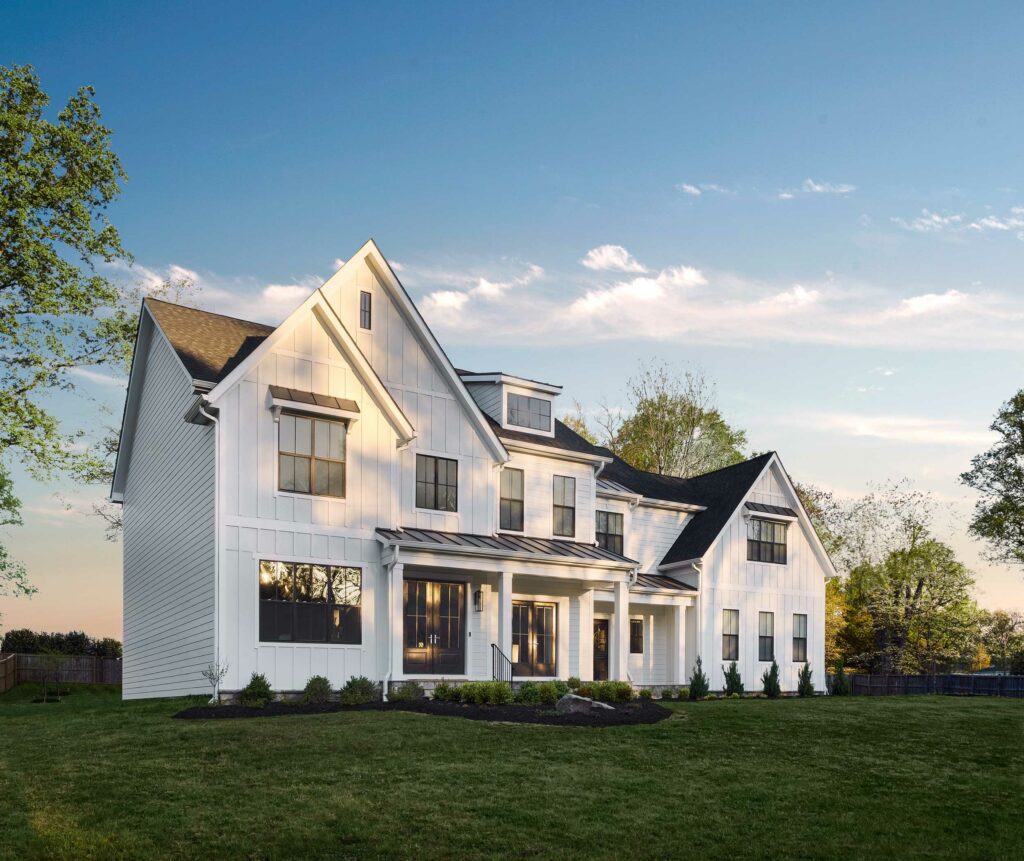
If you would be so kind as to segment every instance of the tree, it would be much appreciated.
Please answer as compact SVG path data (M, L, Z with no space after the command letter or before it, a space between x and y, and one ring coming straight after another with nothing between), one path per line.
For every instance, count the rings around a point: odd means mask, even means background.
M995 560L1024 566L1024 388L1015 394L998 412L990 429L1000 436L989 450L972 458L971 469L961 475L961 481L980 493L969 529L972 534L988 543L990 554Z
M763 672L761 679L762 680L763 692L768 698L778 698L781 694L781 689L779 668L777 662L773 659L770 667Z
M605 444L616 454L638 469L661 474L687 477L701 474L740 462L744 459L745 432L728 425L714 404L712 386L703 375L688 370L679 377L666 364L642 364L637 376L630 380L628 397L631 407L624 416L606 406L601 422Z
M725 684L724 692L728 695L736 694L741 696L744 692L744 688L738 668L737 664L734 660L727 667L723 665L723 669Z
M982 640L994 666L1004 670L1009 668L1015 655L1024 652L1024 614L1017 612L1008 612L1001 609L985 614L982 624Z
M702 660L699 654L696 659L695 666L688 683L689 697L692 700L699 700L708 695L709 691L709 680L702 667Z
M848 606L845 597L841 581L837 578L833 577L826 582L825 609L825 663L827 667L835 666L841 658L839 638L845 627Z
M123 360L127 331L133 331L134 320L120 305L121 293L115 284L95 270L96 263L130 260L104 210L120 193L120 183L127 178L110 145L110 131L101 122L92 87L81 87L52 121L44 116L49 100L31 66L0 67L0 391L0 525L20 524L19 503L11 487L9 466L16 458L34 478L45 479L62 470L89 481L99 476L99 460L62 431L44 400L52 390L73 388L70 369ZM23 567L0 548L0 595L24 595L30 591Z
M835 562L842 552L844 545L844 537L849 516L849 509L838 500L832 492L805 483L793 482L798 497L827 553Z
M813 672L810 666L809 662L805 662L798 675L798 696L805 697L813 696L814 692L814 687L812 679Z
M593 445L597 445L598 441L596 434L591 430L586 420L585 412L582 405L578 400L573 400L573 411L563 416L561 420L563 423Z

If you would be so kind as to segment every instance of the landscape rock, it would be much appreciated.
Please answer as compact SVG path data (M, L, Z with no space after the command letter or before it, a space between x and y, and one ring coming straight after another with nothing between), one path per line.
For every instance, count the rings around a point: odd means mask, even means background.
M595 710L605 709L606 710L614 710L613 707L605 703L570 693L561 697L556 704L556 710L561 713L589 713Z

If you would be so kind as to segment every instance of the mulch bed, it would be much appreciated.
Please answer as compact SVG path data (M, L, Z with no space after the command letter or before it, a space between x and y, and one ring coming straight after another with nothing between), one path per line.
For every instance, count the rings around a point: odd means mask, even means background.
M648 724L656 723L670 716L670 710L654 702L642 700L615 706L613 710L597 709L587 713L560 713L552 706L516 704L498 705L473 705L420 699L385 703L379 702L356 706L350 706L334 703L317 704L274 702L260 709L238 705L201 706L184 709L173 716L178 719L197 720L251 718L330 713L353 711L403 711L484 721L572 726L590 726L597 727Z

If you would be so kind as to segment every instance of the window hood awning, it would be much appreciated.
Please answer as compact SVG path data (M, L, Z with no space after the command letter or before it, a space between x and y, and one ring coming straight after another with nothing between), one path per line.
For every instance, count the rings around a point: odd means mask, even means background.
M358 404L352 400L275 385L269 385L270 405L276 410L285 409L356 420L360 412Z

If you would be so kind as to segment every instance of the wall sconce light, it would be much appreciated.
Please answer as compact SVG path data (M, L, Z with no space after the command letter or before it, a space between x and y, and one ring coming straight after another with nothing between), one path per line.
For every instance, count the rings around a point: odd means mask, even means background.
M476 612L482 612L482 590L478 589L473 592L473 605Z

